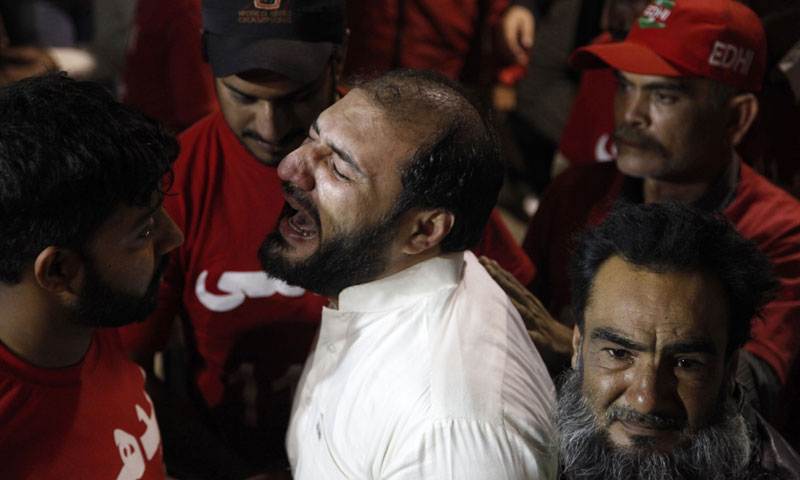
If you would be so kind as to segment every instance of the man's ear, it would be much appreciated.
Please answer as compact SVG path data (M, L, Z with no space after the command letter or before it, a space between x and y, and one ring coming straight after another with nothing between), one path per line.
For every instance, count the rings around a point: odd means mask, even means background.
M737 146L742 140L756 118L758 111L758 101L753 93L744 93L735 96L730 99L729 104L731 115L728 127L732 146Z
M573 351L571 359L571 365L573 369L577 369L577 362L580 355L581 341L581 336L579 328L577 324L575 324L573 330L572 345Z
M402 252L409 255L414 255L425 251L436 246L445 238L452 228L455 220L455 215L448 210L436 209L434 210L422 210L414 213L410 225L411 230L402 248Z
M56 294L65 293L78 294L84 267L84 262L76 253L68 249L48 245L36 258L34 262L34 277L42 288Z
M346 55L349 43L350 33L350 28L346 29L344 39L341 45L338 45L332 58L333 64L332 66L334 70L334 78L337 85L340 83L346 58Z

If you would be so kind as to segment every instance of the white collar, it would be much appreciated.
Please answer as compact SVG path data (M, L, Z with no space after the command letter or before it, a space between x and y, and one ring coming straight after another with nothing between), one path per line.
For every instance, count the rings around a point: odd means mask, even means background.
M454 286L460 281L463 272L465 252L454 252L434 257L416 264L395 274L366 283L349 287L340 292L338 310L342 312L375 312L396 309L414 302L416 297L429 295Z

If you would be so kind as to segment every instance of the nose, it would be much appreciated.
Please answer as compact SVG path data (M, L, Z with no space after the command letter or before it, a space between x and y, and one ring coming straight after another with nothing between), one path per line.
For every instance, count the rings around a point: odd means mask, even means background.
M291 125L286 111L286 107L275 101L269 101L261 100L256 104L255 123L255 130L262 138L268 142L276 144L282 141Z
M645 414L652 413L676 413L677 382L674 373L669 368L661 367L652 361L638 365L631 374L630 382L625 394L626 403L635 408L641 413Z
M647 94L640 91L636 91L633 86L621 86L615 97L615 111L617 114L617 122L618 126L621 124L634 127L647 127L650 123Z
M301 145L282 160L278 167L277 172L280 179L284 181L288 182L305 191L311 191L314 187L315 183L313 175L309 168L309 156L313 154L309 145Z
M158 254L162 255L167 253L181 245L184 240L184 235L170 216L162 206L158 213L157 221L158 229L155 248Z

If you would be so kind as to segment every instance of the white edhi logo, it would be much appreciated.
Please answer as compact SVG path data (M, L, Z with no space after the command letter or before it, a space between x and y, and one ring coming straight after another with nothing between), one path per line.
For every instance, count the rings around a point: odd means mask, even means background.
M205 270L198 275L195 290L196 296L203 305L211 311L222 312L233 310L242 304L246 298L258 298L269 297L278 293L287 297L301 297L306 291L300 287L292 286L281 280L267 275L264 271L250 272L225 272L220 276L217 287L220 291L228 293L222 294L215 294L208 291L206 287L206 282L209 271Z
M153 458L159 447L160 441L160 435L155 414L155 410L150 398L146 396L152 414L148 415L142 407L135 405L135 409L138 419L146 425L146 431L139 439L121 429L115 429L113 433L114 439L119 451L123 466L116 480L137 480L143 477L145 469L145 456L148 461ZM141 449L138 443L141 442ZM141 454L144 449L144 455Z
M754 51L718 41L715 41L713 48L708 61L710 65L730 69L746 76L754 59Z

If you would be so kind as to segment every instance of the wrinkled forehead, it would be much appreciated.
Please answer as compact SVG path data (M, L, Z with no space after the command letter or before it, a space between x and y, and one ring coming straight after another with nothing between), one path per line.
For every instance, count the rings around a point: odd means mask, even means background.
M412 156L420 144L413 128L406 128L401 124L391 121L385 111L377 106L369 97L368 93L358 89L353 89L343 98L321 113L311 129L317 128L323 140L347 153L366 171L373 172L389 168L396 169Z
M674 342L712 342L716 345L724 346L727 340L728 320L728 307L726 295L719 279L705 271L673 272L656 272L630 264L615 255L602 264L595 277L585 312L585 334L590 338L600 329L611 330L650 348L655 349Z

